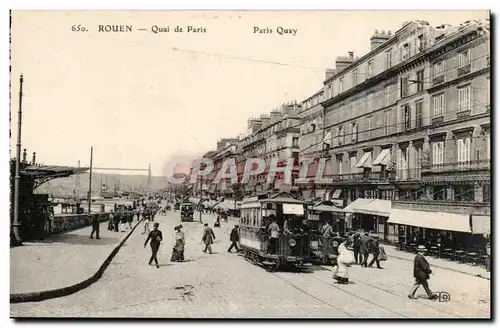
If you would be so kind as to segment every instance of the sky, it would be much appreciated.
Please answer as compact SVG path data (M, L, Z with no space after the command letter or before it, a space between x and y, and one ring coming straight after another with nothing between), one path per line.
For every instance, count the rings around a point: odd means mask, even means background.
M196 158L213 149L220 138L236 136L246 132L248 118L266 113L288 101L303 101L321 88L326 68L334 68L335 58L351 52L360 57L370 50L370 37L376 29L398 31L404 21L425 20L435 26L445 24L457 25L468 20L489 18L485 11L196 11L14 11L12 18L12 131L11 150L14 158L17 133L17 112L19 97L19 74L24 74L23 96L22 148L27 148L29 159L36 150L37 161L44 164L76 166L80 159L82 166L89 166L90 146L94 146L93 167L147 169L150 162L153 175L166 175L168 163L178 158ZM98 31L98 25L132 24L132 33L107 33ZM278 35L275 30L279 27L298 30L296 34ZM150 32L153 25L170 28L170 32L160 33ZM206 33L186 33L187 26L206 29ZM254 33L254 27L273 29L272 34ZM87 28L85 32L72 31L72 27L79 24ZM182 33L173 32L177 25L184 28Z

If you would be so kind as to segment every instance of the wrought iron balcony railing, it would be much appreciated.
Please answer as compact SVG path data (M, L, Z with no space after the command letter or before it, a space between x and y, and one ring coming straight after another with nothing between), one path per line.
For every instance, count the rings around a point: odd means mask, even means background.
M458 68L457 70L457 74L459 77L466 74L471 72L471 65L470 63L468 64Z
M454 172L470 171L485 170L490 170L490 160L476 160L474 161L458 162L438 164L422 164L422 171L427 173Z
M356 173L334 174L332 177L334 182L343 181L373 181L396 180L396 172L388 171L381 172L364 172Z
M442 75L434 77L433 82L432 80L433 85L437 85L443 83L444 81L444 75Z

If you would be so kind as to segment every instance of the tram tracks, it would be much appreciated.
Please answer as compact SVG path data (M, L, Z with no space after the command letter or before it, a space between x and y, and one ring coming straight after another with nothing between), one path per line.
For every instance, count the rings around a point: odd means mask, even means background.
M357 293L335 285L331 280L326 280L320 277L315 273L296 273L292 276L286 274L281 272L269 272L269 273L305 295L345 316L352 318L360 318L360 312L366 311L367 308L372 308L382 310L388 315L381 315L384 317L409 318L415 318L416 316L409 315L401 312L406 310L395 310L391 307L382 305L376 300L361 296ZM360 304L355 311L346 306L345 300L341 300L337 303L327 296L325 298L325 292L320 290L315 291L311 286L313 280L321 283L322 286L327 285L329 288L347 295L351 298L357 300ZM398 301L397 298L401 298L401 301L408 302L406 294L402 294L379 286L368 282L356 280L355 284L366 286L385 293L391 296L396 305ZM467 318L459 313L447 311L436 306L417 301L418 307L423 308L428 308L434 312L441 313L446 317ZM189 238L199 243L198 239L195 239L191 234L198 225L194 225L185 230ZM479 311L486 314L485 310L476 307L461 303L455 303L458 305ZM332 273L332 269L322 266L320 267ZM244 258L253 265L257 264L251 260ZM380 317L380 312L378 311L373 317ZM403 286L402 284L396 282L392 285ZM419 310L411 307L410 311L417 311ZM301 277L299 280L293 277ZM363 318L365 313L362 313ZM409 286L404 285L405 288Z
M344 305L348 305L349 301L346 302L344 299L338 299L339 305L334 305L317 296L314 295L305 289L311 289L314 284L310 282L302 282L306 285L303 287L299 287L289 279L287 279L277 272L273 272L272 275L286 282L290 285L306 294L311 296L315 299L327 304L331 307L346 314L350 317L356 318L360 318L359 312L362 312L366 310L366 303L370 304L384 311L389 315L382 316L385 317L408 318L409 317L390 308L381 305L369 299L365 298L334 285L333 282L324 280L315 276L314 273L294 273L294 276L305 277L309 277L322 283L322 286L326 285L331 288L341 292L361 302L360 306L355 306L356 310L349 312L345 308L339 308L340 304ZM321 293L329 295L322 287ZM334 293L331 298L335 299ZM375 314L373 317L377 317Z
M364 285L381 291L392 295L398 297L405 299L407 296L404 294L397 293L388 289L383 288L374 284L369 283L358 280L356 280L356 284ZM432 309L435 311L455 317L460 318L467 318L456 313L445 311L447 310L440 309L434 306L420 302L419 303L421 306ZM485 310L469 305L455 302L451 302L463 307L467 307L473 309L477 311L485 312ZM407 288L409 287L400 283L394 282L392 285L402 286L401 287ZM312 276L316 279L324 281L326 284L330 284L317 276ZM332 272L333 270L329 268L322 266L322 268L328 271ZM333 287L337 287L332 285L331 285Z

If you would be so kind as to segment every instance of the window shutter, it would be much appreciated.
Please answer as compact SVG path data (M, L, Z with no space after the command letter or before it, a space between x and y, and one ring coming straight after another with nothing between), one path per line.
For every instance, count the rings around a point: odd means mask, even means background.
M487 137L487 158L489 161L490 157L490 134L488 134Z
M471 146L471 138L467 138L466 141L466 145L465 149L466 153L465 154L465 158L466 162L470 162Z
M444 141L439 144L441 144L440 151L441 151L440 154L440 164L444 164L444 155L445 147L445 143Z
M462 139L458 139L457 142L457 162L461 163L462 161Z

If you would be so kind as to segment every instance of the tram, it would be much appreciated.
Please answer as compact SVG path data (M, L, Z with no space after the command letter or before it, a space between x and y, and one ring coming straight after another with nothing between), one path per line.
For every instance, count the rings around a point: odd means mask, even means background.
M311 267L310 258L310 230L307 218L307 204L303 201L297 199L291 194L282 192L274 195L269 193L243 199L241 207L240 226L240 242L243 253L246 258L256 264L262 266L271 272L284 267L293 267L300 270L306 270ZM279 230L277 234L273 232ZM279 229L274 228L278 225Z

